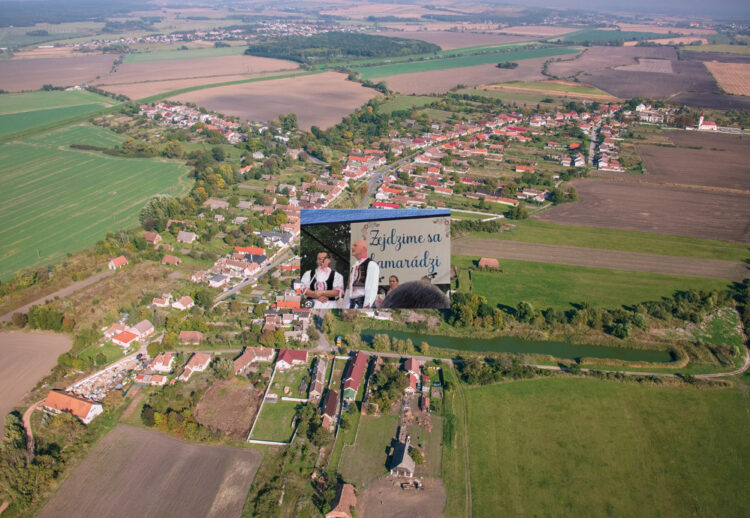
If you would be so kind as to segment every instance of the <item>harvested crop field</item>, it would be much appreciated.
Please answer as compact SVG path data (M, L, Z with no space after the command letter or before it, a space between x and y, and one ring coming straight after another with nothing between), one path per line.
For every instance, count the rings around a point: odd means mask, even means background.
M225 76L247 76L258 73L273 71L288 70L298 68L298 64L290 61L260 57L239 55L241 56L231 56L132 63L125 63L119 66L116 72L99 81L96 85L104 87L108 86L146 82L198 78L212 78L212 82L221 82Z
M676 60L677 56L676 51L671 48L645 47L612 47L594 46L587 49L577 57L572 59L561 58L561 61L552 61L548 67L549 74L561 77L571 77L584 72L591 72L624 65L638 65L636 58L648 58Z
M687 131L668 131L663 133L678 147L669 147L646 145L638 145L637 149L649 173L642 178L644 182L671 185L679 185L702 186L737 191L750 195L750 176L747 162L750 155L750 136Z
M631 72L643 72L664 73L669 74L673 73L672 62L664 59L646 58L637 58L638 63L634 65L624 65L615 68L619 70Z
M514 82L499 84L489 85L482 88L484 90L499 92L520 93L533 93L568 98L592 100L607 102L613 102L618 101L618 98L592 87L578 83L563 81L541 81L537 82Z
M547 37L571 33L580 30L579 28L574 28L556 27L544 25L540 26L529 25L527 26L512 26L497 31L502 33L534 37Z
M539 220L558 223L705 238L731 241L750 242L750 196L746 194L708 191L687 187L668 187L642 183L611 181L590 178L572 182L579 194L579 202L556 206L536 216Z
M88 516L106 516L110 518L129 518L133 516L182 517L189 516L216 517L239 517L253 479L262 458L261 451L217 446L190 444L154 431L120 425L99 441L84 461L77 467L39 514L39 518L58 518Z
M528 37L522 36L504 34L492 33L445 31L415 31L386 31L378 33L379 35L409 39L419 40L435 44L439 46L444 50L483 45L500 44L528 40Z
M490 257L496 258L589 267L690 277L723 279L741 281L748 276L748 267L743 263L724 260L677 257L612 250L596 249L573 246L566 246L537 243L527 243L470 237L463 237L452 241L452 253L458 255Z
M191 92L173 97L178 102L191 102L208 109L228 115L234 115L246 120L259 121L272 120L282 113L297 113L300 128L309 130L311 126L327 128L340 122L342 118L350 113L373 97L379 95L376 91L347 80L344 74L332 72L282 79L278 79L206 89Z
M731 94L750 96L750 64L746 63L730 63L710 62L708 61L703 63L716 80L721 88L725 91Z
M70 349L72 342L68 336L61 334L41 332L2 332L0 336L0 416L4 417L16 406L22 403L23 396L35 386L37 382L49 372L57 363L58 356Z
M708 43L708 40L704 38L692 36L675 36L677 37L672 37L648 40L645 40L650 43L654 43L662 45L680 45L678 44L688 45L694 43L704 44ZM624 46L634 46L638 44L638 41L630 41L624 42Z
M230 380L217 380L205 393L198 404L195 414L197 421L203 425L234 437L245 438L248 434L263 395L263 391L255 389L253 385L245 379L234 378Z
M675 33L691 35L702 35L715 34L716 30L711 29L673 27L668 27L645 24L640 24L618 23L619 28L624 31L637 31L667 34L670 32Z
M494 64L490 64L452 69L404 74L383 78L373 79L374 82L385 81L390 89L406 94L444 93L460 84L471 86L492 83L500 83L508 81L534 81L544 79L541 70L544 63L548 58L537 58L518 61L519 66L514 69L499 69Z
M446 491L441 479L424 479L424 490L402 490L397 480L391 477L387 477L376 482L370 487L361 493L358 498L357 514L365 518L377 518L386 516L393 518L430 518L443 516L446 500Z
M16 92L28 90L37 90L46 84L64 87L94 82L97 77L106 75L110 70L116 56L111 54L89 56L64 58L47 58L15 60L0 60L0 89L12 92Z

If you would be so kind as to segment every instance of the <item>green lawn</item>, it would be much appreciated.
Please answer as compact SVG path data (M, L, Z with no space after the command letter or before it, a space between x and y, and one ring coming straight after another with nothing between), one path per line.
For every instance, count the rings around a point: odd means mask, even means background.
M571 43L575 42L580 43L588 41L593 42L622 41L650 39L665 38L676 35L661 34L657 33L633 31L607 30L602 30L588 29L549 38L549 40L560 41L567 43Z
M516 228L500 233L471 233L475 237L505 240L617 250L663 255L725 260L730 261L743 261L750 258L750 247L740 243L630 231L557 224L530 219L511 222Z
M499 508L510 516L749 516L750 500L744 497L750 454L750 436L746 433L750 420L750 397L747 391L728 389L659 388L584 379L550 378L464 389L468 398L473 517L495 517Z
M384 113L388 114L398 110L405 110L414 107L419 108L432 103L438 100L437 98L428 96L397 95L395 98L386 102L377 109L378 113Z
M79 358L85 359L90 358L95 359L98 354L102 353L106 356L108 364L125 356L124 355L122 347L109 343L102 346L95 345L87 348L79 354Z
M276 372L270 392L277 393L279 397L286 396L286 397L301 398L307 397L307 387L305 387L305 392L299 395L298 390L301 381L306 375L309 381L309 364L302 366L297 366L283 372L279 371ZM284 387L288 386L290 390L289 394L284 394Z
M503 259L498 259L502 273L477 271L471 272L471 284L475 294L485 296L491 305L501 304L514 307L521 301L527 301L537 308L571 309L571 304L586 301L594 306L612 308L670 296L677 290L695 289L700 290L719 290L727 287L727 281L645 273ZM452 256L452 264L460 270L475 264L479 257Z
M446 518L463 518L468 515L466 487L467 456L464 442L467 438L467 431L465 425L466 404L462 392L458 392L454 372L452 368L443 368L444 380L449 383L452 388L444 393L444 400L443 398L445 422L444 426L445 442L442 452L442 477L447 495L446 507L444 513Z
M67 148L70 143L109 145L117 142L121 137L107 130L88 126L75 126L0 146L0 220L4 221L0 233L0 278L5 279L21 268L48 264L62 258L66 252L73 252L92 245L103 237L106 231L136 227L139 210L152 195L159 194L183 195L189 190L190 182L183 165L162 160L118 158L94 152L86 152Z
M294 431L291 425L295 415L296 406L300 403L282 401L280 400L276 403L264 403L262 410L252 434L252 439L285 442L289 441Z
M549 47L544 48L509 50L483 54L432 59L407 63L398 63L389 65L365 67L355 69L360 72L363 79L378 78L410 73L466 67L508 61L513 61L543 57L557 56L578 53L579 49L572 47Z
M247 47L243 46L238 46L214 48L194 48L186 50L159 50L141 53L127 54L124 63L138 63L159 61L218 57L242 55Z
M344 448L339 468L339 472L347 482L354 484L359 489L365 487L381 476L387 473L386 464L388 447L396 436L396 430L398 426L398 418L394 416L387 416L375 417L366 415L361 417L357 439L355 444Z

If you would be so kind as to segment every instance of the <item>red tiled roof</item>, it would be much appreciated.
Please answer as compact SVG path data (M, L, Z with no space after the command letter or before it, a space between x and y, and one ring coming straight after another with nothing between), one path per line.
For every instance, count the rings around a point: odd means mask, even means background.
M248 254L257 255L265 255L265 249L257 247L245 247L237 246L233 249L237 252Z
M117 268L121 267L128 264L128 260L124 256L120 256L111 260L112 264Z
M50 391L45 399L44 406L60 411L65 411L69 412L76 417L83 420L87 417L93 405L93 403L84 399L58 391Z

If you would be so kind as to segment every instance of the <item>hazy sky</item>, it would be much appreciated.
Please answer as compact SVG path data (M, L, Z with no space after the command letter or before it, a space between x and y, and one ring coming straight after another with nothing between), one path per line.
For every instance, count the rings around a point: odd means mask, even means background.
M623 11L647 14L658 12L659 13L679 15L712 15L721 17L750 19L750 0L608 0L525 0L521 1L507 0L511 4L539 7L564 8L585 10L590 9L609 11Z

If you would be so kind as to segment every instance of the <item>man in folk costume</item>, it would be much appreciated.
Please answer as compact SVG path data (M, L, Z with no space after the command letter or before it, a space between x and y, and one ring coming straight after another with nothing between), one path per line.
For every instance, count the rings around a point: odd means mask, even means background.
M337 308L338 300L344 295L344 285L343 276L332 269L332 258L328 252L322 251L317 254L317 268L313 271L309 270L305 272L301 280L303 285L302 296L313 301L313 308L324 308L333 309Z
M378 290L380 270L378 264L367 256L367 244L363 239L352 243L352 255L357 259L352 267L349 278L348 290L349 298L349 308L373 308Z

